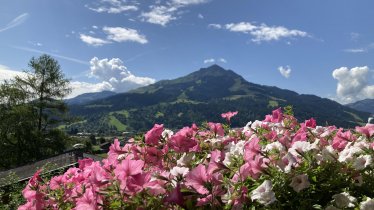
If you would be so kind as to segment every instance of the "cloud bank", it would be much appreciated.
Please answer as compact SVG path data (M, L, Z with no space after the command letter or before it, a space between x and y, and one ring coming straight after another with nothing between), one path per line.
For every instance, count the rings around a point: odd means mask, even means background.
M283 26L269 26L265 24L256 25L252 23L248 22L241 22L237 23L231 23L223 25L219 24L209 24L207 27L217 29L223 29L227 30L231 32L236 32L248 34L252 36L252 41L256 43L275 41L285 38L306 37L311 36L306 32L295 29L289 29Z
M101 0L93 6L86 5L87 8L91 10L96 12L101 13L117 14L129 11L137 11L138 9L138 7L134 4L126 3L125 1L117 0Z
M349 103L368 98L374 98L374 74L373 70L371 70L366 66L361 67L355 67L350 69L347 67L342 67L334 70L332 74L333 78L337 80L336 99L339 102L344 104ZM370 85L369 80L371 83Z
M166 1L165 4L161 5L154 5L150 6L150 11L141 13L140 17L142 21L163 26L165 26L170 22L179 18L179 14L181 9L192 5L196 5L206 3L210 0L172 0L170 1Z
M101 46L115 42L119 43L126 42L136 42L141 44L145 44L149 42L148 41L145 35L140 34L137 30L129 28L119 27L106 27L106 26L102 28L103 32L107 35L105 38L99 38L84 34L80 34L80 39L85 43L91 46Z
M27 75L23 72L13 70L6 66L2 65L0 65L0 83L4 81L5 80L9 80L15 78L16 76L20 76L21 77Z

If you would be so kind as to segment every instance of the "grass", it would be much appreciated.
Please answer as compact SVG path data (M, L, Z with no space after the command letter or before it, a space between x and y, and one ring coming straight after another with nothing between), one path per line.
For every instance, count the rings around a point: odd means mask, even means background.
M278 102L273 100L269 100L268 105L268 107L275 108L279 106Z
M129 118L129 112L126 110L122 110L118 111L108 113L111 115L114 113L123 115L125 118Z
M120 122L115 116L111 115L109 115L109 124L115 126L118 131L125 131L127 128L127 126Z

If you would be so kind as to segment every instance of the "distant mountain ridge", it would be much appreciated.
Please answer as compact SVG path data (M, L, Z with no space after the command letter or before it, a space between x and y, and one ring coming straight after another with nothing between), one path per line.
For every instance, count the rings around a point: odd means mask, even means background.
M108 97L117 94L117 93L110 91L103 91L101 92L96 92L86 93L82 94L70 99L66 99L65 102L69 105L85 104L90 102L93 101Z
M293 91L251 83L231 70L226 70L216 64L207 68L203 68L186 76L171 80L163 80L148 86L139 88L126 93L117 94L82 105L71 105L70 110L73 115L82 116L86 121L75 126L79 129L85 129L93 131L117 130L122 131L143 131L151 128L154 123L162 123L169 128L179 128L190 124L194 122L199 123L206 121L223 122L219 113L230 111L240 111L232 126L242 126L249 121L263 118L267 114L277 107L292 105L296 117L302 120L308 119L312 117L316 118L319 125L332 124L345 127L352 127L360 123L365 123L370 113L357 111L331 100L312 95L299 94Z
M360 111L368 112L374 114L374 99L366 99L362 100L352 103L345 105L353 109Z

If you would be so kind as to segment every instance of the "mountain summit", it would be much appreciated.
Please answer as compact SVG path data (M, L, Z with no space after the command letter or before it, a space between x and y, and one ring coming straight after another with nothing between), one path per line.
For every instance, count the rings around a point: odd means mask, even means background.
M357 111L331 100L312 95L301 95L293 91L251 83L231 70L226 70L216 64L194 72L183 77L171 80L163 80L147 86L125 93L118 94L83 105L77 106L71 106L71 113L87 119L86 124L79 124L87 130L98 130L101 124L119 130L146 130L152 127L154 123L164 123L167 128L178 128L195 122L200 123L207 120L221 122L220 113L231 111L239 111L238 117L233 121L234 125L244 124L252 120L261 119L275 108L292 105L296 117L303 120L313 117L321 124L333 124L344 127L352 127L358 124L366 122L369 113Z

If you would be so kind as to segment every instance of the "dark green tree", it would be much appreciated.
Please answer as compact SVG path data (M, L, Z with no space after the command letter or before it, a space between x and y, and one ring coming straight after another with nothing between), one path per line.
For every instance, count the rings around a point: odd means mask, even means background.
M27 77L16 77L15 82L20 89L27 91L29 98L38 110L38 130L41 131L46 129L49 123L54 123L56 119L47 118L51 115L55 117L56 111L63 112L66 110L66 106L61 99L71 92L69 85L69 80L65 78L64 74L63 74L57 61L48 55L42 55L37 58L33 57L28 64L31 69L26 72Z
M18 77L12 80L3 82L0 86L0 168L10 168L40 159L63 151L67 137L60 131L56 129L56 125L63 120L66 112L66 106L62 100L63 97L70 92L69 81L64 76L57 61L47 55L43 55L38 58L32 58L29 65L33 69L26 72L26 76Z

